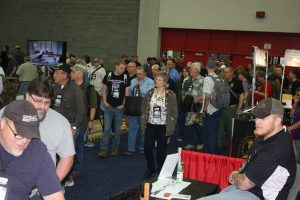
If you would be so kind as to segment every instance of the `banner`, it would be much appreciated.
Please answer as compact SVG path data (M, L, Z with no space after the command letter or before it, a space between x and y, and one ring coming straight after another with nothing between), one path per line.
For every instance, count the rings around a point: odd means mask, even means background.
M300 67L300 50L293 50L287 49L285 52L284 60L285 62L285 66L294 67Z
M254 131L255 129L255 122L253 121L249 121L249 119L243 119L233 118L233 133L231 143L231 155L232 157L241 158L247 159L251 147L255 139Z

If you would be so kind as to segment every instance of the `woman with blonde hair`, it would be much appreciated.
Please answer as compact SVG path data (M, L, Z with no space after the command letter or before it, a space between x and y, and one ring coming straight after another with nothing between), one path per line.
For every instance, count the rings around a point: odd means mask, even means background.
M178 115L178 111L176 99L176 95L172 91L167 89L166 87L168 76L166 72L159 72L155 77L155 88L154 88L147 92L142 105L142 120L141 127L145 132L144 150L147 163L147 170L145 174L145 178L150 178L157 170L158 174L162 167L166 157L167 151L167 139L173 134L176 124ZM155 163L154 148L155 150L155 143L157 144L156 161L156 165Z

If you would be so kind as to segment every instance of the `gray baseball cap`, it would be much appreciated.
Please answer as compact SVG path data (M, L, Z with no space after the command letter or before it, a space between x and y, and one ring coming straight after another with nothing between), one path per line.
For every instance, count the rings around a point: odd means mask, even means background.
M282 115L284 114L284 110L282 105L281 102L276 99L272 98L267 98L259 102L257 106L256 106L252 112L253 115L257 118L262 119L269 116L269 115L273 114L278 115Z
M14 124L17 134L23 137L28 138L40 138L39 125L39 121L36 109L35 109L31 103L25 100L15 100L10 103L5 107L3 115L10 120L14 122Z

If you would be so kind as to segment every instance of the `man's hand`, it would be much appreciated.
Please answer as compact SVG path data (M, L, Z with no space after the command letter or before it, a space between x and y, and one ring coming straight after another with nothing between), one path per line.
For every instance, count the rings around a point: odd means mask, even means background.
M123 104L119 106L118 105L117 109L120 110L124 109L124 105Z
M88 129L92 129L94 122L90 120L88 123L87 128Z
M110 106L111 105L106 102L103 102L103 103L105 107L105 108L109 108Z
M75 136L76 132L77 129L71 128L72 133L73 137Z
M238 173L238 171L235 171L231 172L231 174L229 176L228 180L230 184L234 184L234 182L232 178L234 174Z

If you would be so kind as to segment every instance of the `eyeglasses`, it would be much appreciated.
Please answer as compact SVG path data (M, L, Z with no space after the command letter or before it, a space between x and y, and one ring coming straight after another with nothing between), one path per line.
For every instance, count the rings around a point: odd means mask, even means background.
M23 139L24 138L26 137L23 137L16 133L12 128L5 117L4 118L10 130L13 134L14 135L14 139L19 140Z
M35 103L39 105L43 105L44 104L46 106L50 106L51 104L51 100L42 99L44 100L40 99L38 99L34 98L30 93L30 96Z

